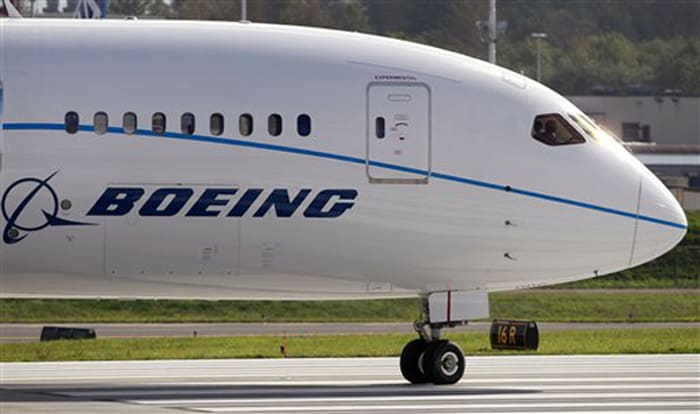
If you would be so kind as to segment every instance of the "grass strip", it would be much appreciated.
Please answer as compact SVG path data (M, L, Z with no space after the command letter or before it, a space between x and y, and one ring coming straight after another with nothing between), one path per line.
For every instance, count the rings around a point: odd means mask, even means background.
M233 358L280 358L279 347L284 341L283 337L255 336L247 337L148 338L144 339L107 339L14 344L0 344L0 358L1 362L40 361L188 359ZM525 353L546 355L555 354L607 354L630 353L700 353L700 330L692 328L675 329L639 329L548 332L540 334L540 347L538 351ZM398 356L406 343L416 336L409 334L383 334L379 335L360 335L300 336L287 338L288 357L365 357ZM515 351L494 351L490 349L488 333L459 333L448 335L450 339L460 344L467 355L498 355L522 353Z
M555 291L515 292L502 292L492 296L491 307L491 314L493 318L516 319L526 318L538 321L587 322L671 322L695 322L700 320L700 295L695 291L681 292L640 292L608 291L577 292Z
M417 299L342 301L217 301L177 300L66 300L2 299L0 303L0 323L128 323L241 322L409 322L419 318ZM686 292L642 292L608 291L604 292L528 291L503 292L491 294L491 318L530 319L546 322L700 322L700 295L693 290Z

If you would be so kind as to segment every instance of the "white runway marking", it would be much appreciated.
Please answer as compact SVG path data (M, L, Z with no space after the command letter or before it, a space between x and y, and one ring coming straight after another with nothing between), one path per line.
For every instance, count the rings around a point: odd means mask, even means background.
M455 386L409 385L401 379L396 358L249 360L148 361L0 364L3 393L2 414L36 412L50 408L50 412L160 413L189 411L207 413L347 413L401 413L405 412L456 413L637 413L700 413L700 355L627 355L623 356L516 356L468 358L465 379Z

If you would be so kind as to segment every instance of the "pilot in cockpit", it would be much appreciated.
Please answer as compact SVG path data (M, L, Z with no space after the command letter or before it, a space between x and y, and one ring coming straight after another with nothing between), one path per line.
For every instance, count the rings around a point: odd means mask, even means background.
M557 126L555 120L551 119L550 119L545 122L544 133L545 139L549 140L551 142L558 142L557 137Z

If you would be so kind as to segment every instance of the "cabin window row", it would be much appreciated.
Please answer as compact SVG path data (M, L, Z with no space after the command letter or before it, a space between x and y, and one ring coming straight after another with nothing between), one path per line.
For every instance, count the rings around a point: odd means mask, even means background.
M238 131L241 136L251 136L254 131L254 116L246 112L238 117ZM267 117L267 130L269 135L276 137L281 135L283 131L283 117L279 114L273 113ZM101 135L109 132L109 118L106 112L101 111L94 114L93 129L96 134ZM209 118L209 130L212 135L219 136L223 134L225 129L225 116L219 113L213 113ZM123 132L129 135L136 134L138 126L138 116L132 112L123 113L122 122ZM158 112L151 116L151 130L154 134L163 135L167 129L167 118L164 113ZM196 132L196 122L195 115L191 113L183 113L180 118L180 129L183 134L192 135ZM306 137L311 134L311 117L307 114L299 114L296 119L296 131L299 136ZM66 113L64 121L65 131L70 134L76 134L80 128L79 116L77 112L71 111Z

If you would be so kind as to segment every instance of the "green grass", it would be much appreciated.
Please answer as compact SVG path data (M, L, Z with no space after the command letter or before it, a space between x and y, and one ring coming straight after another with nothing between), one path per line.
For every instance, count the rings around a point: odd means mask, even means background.
M13 344L0 344L0 360L4 362L25 361L117 360L236 358L280 358L279 347L283 341L282 337L259 336L255 337L219 337L92 340ZM541 334L539 351L530 353L545 354L605 354L628 353L700 353L700 329L639 329L550 332ZM405 344L416 335L387 334L383 335L352 335L292 337L287 340L289 357L342 357L397 356ZM496 355L518 353L514 351L490 351L488 335L484 333L449 334L449 338L459 343L468 355Z
M687 212L688 224L688 231L680 244L663 256L648 263L635 268L597 278L584 280L550 287L556 289L577 288L681 288L700 289L700 211L695 212Z
M316 301L294 302L266 301L214 301L148 300L121 301L117 300L47 300L5 299L0 301L0 323L63 323L128 322L132 323L179 322L411 322L419 317L417 299L359 301ZM534 319L538 321L576 322L665 321L700 321L700 295L693 291L683 292L636 292L614 291L610 292L516 291L491 294L491 318Z
M569 292L568 291L503 292L492 295L491 308L491 317L496 318L515 319L526 318L538 321L588 322L621 322L625 321L666 322L670 321L687 322L700 321L700 296L695 292L634 292L616 291Z
M0 321L5 322L191 322L357 322L410 321L418 317L418 305L416 299L357 301L214 301L192 300L80 300L2 299L0 303Z

